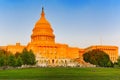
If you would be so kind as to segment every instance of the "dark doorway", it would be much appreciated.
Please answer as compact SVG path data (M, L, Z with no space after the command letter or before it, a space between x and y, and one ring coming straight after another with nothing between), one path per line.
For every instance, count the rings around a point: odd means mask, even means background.
M54 63L54 58L52 61L53 65Z

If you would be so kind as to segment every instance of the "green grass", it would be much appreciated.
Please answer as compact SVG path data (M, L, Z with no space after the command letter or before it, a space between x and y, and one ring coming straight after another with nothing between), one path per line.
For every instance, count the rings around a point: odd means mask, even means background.
M29 68L25 69L21 69L7 70L0 70L0 80L120 80L120 69L116 68Z

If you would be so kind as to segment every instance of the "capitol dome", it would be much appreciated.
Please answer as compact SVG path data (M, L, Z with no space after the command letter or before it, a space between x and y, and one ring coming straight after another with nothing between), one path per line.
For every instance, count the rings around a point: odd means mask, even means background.
M44 10L44 8L42 8L41 17L40 18L36 23L34 29L33 27L33 32L31 36L31 42L35 43L36 44L50 44L55 42L55 39L54 41L55 37L53 33L53 29L51 27L50 23L46 20Z

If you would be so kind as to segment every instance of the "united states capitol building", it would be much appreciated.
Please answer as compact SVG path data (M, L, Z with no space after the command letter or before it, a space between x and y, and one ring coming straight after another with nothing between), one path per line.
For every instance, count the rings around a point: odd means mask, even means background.
M11 53L16 54L18 52L23 52L21 51L25 48L29 50L32 50L34 53L36 57L37 63L36 65L39 66L43 67L50 66L71 66L73 67L78 66L82 66L80 67L84 66L86 67L87 66L92 66L91 64L87 63L83 60L83 54L88 51L95 49L99 49L106 52L109 56L112 62L116 62L118 58L118 47L116 46L100 45L95 45L94 47L94 45L84 49L76 47L71 47L67 44L57 43L55 41L55 37L54 30L53 30L51 25L47 19L46 20L45 15L44 8L42 8L41 16L39 20L36 22L34 27L32 31L31 37L31 41L26 45L22 45L19 43L17 43L14 45L0 46L0 48L5 50L8 51L13 52Z

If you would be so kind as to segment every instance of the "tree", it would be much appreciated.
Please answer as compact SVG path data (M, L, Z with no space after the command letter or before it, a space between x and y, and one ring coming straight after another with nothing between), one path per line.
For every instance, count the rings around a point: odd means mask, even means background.
M24 66L26 64L29 64L29 60L28 59L29 57L27 49L25 49L27 48L23 49L21 56Z
M117 60L117 63L116 63L120 68L120 55Z
M4 61L4 56L0 56L0 67L3 66L4 66L5 60Z
M30 61L30 65L32 65L36 64L35 56L32 50L30 50L29 53Z
M16 59L16 64L15 65L16 67L21 66L22 66L23 62L21 57L19 55Z
M8 56L8 52L4 50L0 49L0 66L2 67L3 66L7 66L8 64L8 60L7 62Z
M94 50L86 52L83 56L83 58L85 61L90 63L96 65L103 67L112 67L113 65L113 64L110 59L108 54L107 54L104 52L97 49Z
M32 51L32 50L29 51L26 49L23 50L22 53L18 53L18 52L14 55L11 53L0 49L0 67L5 66L3 67L11 66L16 67L20 66L24 64L28 65L32 65L36 64L35 56Z
M115 65L111 62L113 61L109 61L107 64L107 67L113 67Z
M28 49L24 49L21 55L23 62L23 64L30 65L34 65L36 63L35 58L35 56L31 50L29 51L26 50Z
M16 51L15 56L17 58L21 56L21 53L17 52Z
M11 55L8 56L8 65L11 66L15 67L16 61L16 60L15 56L11 54Z

